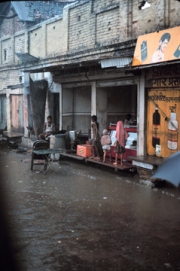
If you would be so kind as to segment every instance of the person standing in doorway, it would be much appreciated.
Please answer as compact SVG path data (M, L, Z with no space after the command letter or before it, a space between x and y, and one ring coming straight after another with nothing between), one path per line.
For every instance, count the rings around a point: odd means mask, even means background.
M44 123L43 129L43 133L39 134L38 137L39 140L44 140L49 136L55 132L55 125L56 124L52 123L52 117L50 116L47 117L47 121L48 122Z
M97 121L97 116L94 115L92 116L91 117L92 124L91 125L93 137L92 140L93 154L94 155L90 157L90 158L98 160L100 160L100 157L98 147L98 143L100 142L99 129L99 123Z
M118 156L120 153L120 158L121 162L120 163L122 167L123 163L123 153L125 153L125 149L126 139L128 138L128 134L124 128L124 125L122 121L118 121L116 127L116 134L115 136L116 140L114 144L115 160L116 161L112 164L117 165L118 163Z

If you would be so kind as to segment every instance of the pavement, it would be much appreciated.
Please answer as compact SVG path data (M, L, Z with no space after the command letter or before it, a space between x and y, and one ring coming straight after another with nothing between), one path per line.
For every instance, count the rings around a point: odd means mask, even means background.
M1 227L0 258L1 270L44 271L59 270L68 271L149 271L180 270L180 191L174 187L166 186L153 189L141 183L138 175L133 176L128 172L121 171L115 172L109 168L103 168L99 165L90 163L88 164L66 158L54 163L55 172L49 171L45 174L39 173L41 165L35 165L32 172L30 168L31 151L17 154L16 150L4 149L0 151L1 174L0 189L0 209Z

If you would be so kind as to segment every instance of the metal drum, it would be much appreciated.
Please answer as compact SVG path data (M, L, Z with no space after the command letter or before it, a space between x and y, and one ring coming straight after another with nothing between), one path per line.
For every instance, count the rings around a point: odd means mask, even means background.
M65 140L65 136L67 135L63 134L57 134L55 135L51 135L50 138L50 149L54 148L65 149L66 147ZM60 154L55 154L55 159L59 160ZM53 157L52 158L53 160Z

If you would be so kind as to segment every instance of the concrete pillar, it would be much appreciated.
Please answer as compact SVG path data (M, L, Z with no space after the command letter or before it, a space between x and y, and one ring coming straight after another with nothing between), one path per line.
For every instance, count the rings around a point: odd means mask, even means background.
M24 33L25 33L25 38L24 51L25 53L29 53L29 33L27 29L26 29Z
M62 85L61 84L57 84L59 87L59 130L62 130L63 126L63 119L62 121L63 117L62 119L63 113L62 98Z
M142 71L142 73L140 77L139 83L137 86L137 125L138 129L137 140L137 156L141 156L144 155L145 137L144 132L145 114L145 80L144 71Z
M6 111L7 115L7 132L11 132L11 116L10 111L11 113L10 98L10 94L8 93L6 93L6 97L7 101L6 103L6 107L7 113Z
M62 31L61 38L61 50L62 54L64 51L64 53L68 50L69 44L69 38L68 33L69 35L69 28L68 30L69 26L69 10L71 5L68 5L63 8L63 11L62 21L61 33Z
M15 38L13 35L12 40L12 51L13 49L12 60L14 64L15 62Z
M63 105L62 96L62 85L58 83L53 82L53 86L52 93L59 93L59 129L57 130L62 130L63 128L63 108L62 103Z
M107 128L108 124L107 126L107 89L105 88L98 88L96 97L97 99L97 103L96 101L97 107L97 116L99 124L99 133L101 134L103 130Z
M44 56L48 55L47 54L47 25L45 24L43 24L42 27L44 35L44 44L43 42L44 46Z
M49 99L48 90L46 93L46 97L45 110L45 117L44 121L46 122L47 118L50 114L49 105Z
M120 34L120 40L127 40L128 36L129 28L129 0L124 0L123 2L122 0L119 6L119 29L121 29Z
M107 90L103 88L100 88L96 89L96 82L92 82L91 87L91 116L93 115L97 115L97 117L99 124L99 131L101 135L103 129L107 128L107 94Z
M0 50L1 54L0 61L0 65L2 65L3 61L3 57L2 59L3 55L2 48L2 40L0 40Z
M26 127L29 125L28 120L28 101L27 94L24 94L23 97L23 104L24 118L24 137L28 137L28 129Z
M96 87L96 82L92 82L91 85L91 116L93 115L97 115L97 111L96 96L97 92ZM93 135L92 132L92 128L91 130L91 139Z
M97 92L96 87L96 82L92 82L91 85L91 116L94 115L98 114L97 113L97 109L96 98L96 90Z

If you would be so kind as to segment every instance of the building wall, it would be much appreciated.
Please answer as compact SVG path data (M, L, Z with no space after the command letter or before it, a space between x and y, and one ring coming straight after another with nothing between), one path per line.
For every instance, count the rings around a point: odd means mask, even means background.
M18 61L16 60L14 52L17 52L17 50L20 52L24 52L25 48L25 39L23 38L24 34L21 31L25 31L25 26L23 22L20 22L18 16L15 17L10 19L5 19L3 20L1 25L0 26L0 52L1 50L0 59L0 65L14 63L14 61ZM10 10L7 15L7 16L11 16L15 14L14 13L10 8ZM5 61L4 57L4 50L6 50L6 53L7 57ZM21 32L21 34L17 34L20 33ZM21 37L18 36L21 35Z
M91 15L91 6L90 2L88 2L82 5L81 4L78 8L76 7L70 9L69 14L70 18L69 21L68 34L68 38L69 44L68 42L68 47L70 51L77 48L81 50L88 47L93 47L94 43L95 33L93 25L94 24L94 20L93 21L90 15ZM94 15L93 14L93 19L94 19Z
M68 40L68 18L69 12L68 14L68 10L65 6L63 13L63 17L54 18L42 23L35 26L28 30L29 42L29 53L34 56L42 58L47 56L52 57L53 57L60 54L66 54L68 48L67 44Z
M16 57L15 52L24 52L25 50L25 26L23 22L19 22L19 19L17 15L16 17L15 17L11 19L4 19L1 25L0 26L0 91L1 93L5 93L7 88L7 86L12 85L19 84L19 74L17 64L19 63L19 59ZM10 8L10 10L7 15L8 16L12 16L14 13Z
M6 36L10 36L14 35L15 29L18 25L17 26L16 21L18 21L18 16L15 17L10 19L5 19L3 20L1 25L0 26L0 37L2 38ZM8 17L14 15L14 12L10 9L6 16Z
M1 53L0 60L0 64L7 64L17 62L17 57L14 56L14 48L20 52L28 52L36 57L40 58L66 54L69 52L82 51L89 49L95 49L105 45L110 45L136 38L140 35L179 25L180 2L176 1L164 0L166 1L156 0L150 0L151 7L144 10L138 8L141 1L119 0L96 0L92 1L87 1L81 5L75 4L65 7L63 13L62 17L51 19L28 29L28 35L25 36L26 31L23 22L19 22L18 17L10 19L4 19L0 27L0 46ZM21 31L25 33L23 38L13 36ZM5 48L7 51L7 61L3 60ZM13 10L9 10L8 16L13 14ZM26 43L29 46L26 48Z
M45 57L45 27L42 27L42 24L41 26L37 26L35 27L30 31L29 32L29 53L34 56L38 58L39 57Z
M52 53L56 54L57 53L59 52L61 46L63 46L62 37L62 21L60 18L60 20L50 23L46 25L47 45L46 49L48 50L46 52L48 56L49 55Z
M16 53L20 53L25 52L25 33L21 33L23 34L17 34L14 38L14 44L15 42L14 46L15 50ZM15 63L18 63L19 65L20 61L19 58L15 55Z
M12 48L13 48L13 39L9 37L9 38L2 40L1 45L1 62L2 64L6 64L13 63L13 56L14 56Z
M120 5L118 4L122 1L116 0L94 0L92 4L92 12L100 12L107 9L113 7L111 6Z
M138 1L133 1L132 20L132 37L136 38L138 36L144 34L149 33L179 25L180 20L179 19L180 7L180 3L177 1L165 0L166 1L156 0L152 0L150 1L151 7L143 10L138 8L139 4Z
M102 44L107 43L107 44L111 43L115 43L120 40L117 38L120 36L119 21L119 8L117 7L118 8L108 10L97 14L96 17L96 43L98 44Z
M8 85L12 85L21 83L19 81L19 77L18 70L16 69L11 69L11 71L10 71L6 69L7 70L2 71L0 74L0 89L1 93L5 93L6 90Z

